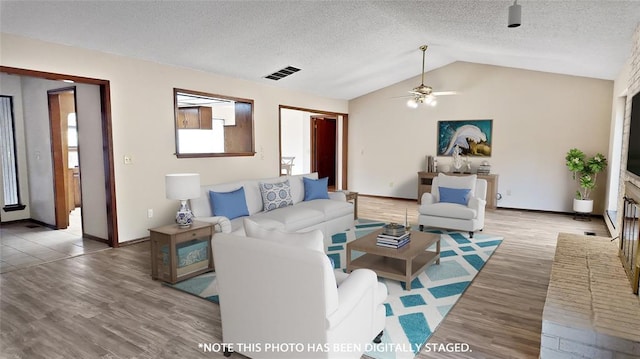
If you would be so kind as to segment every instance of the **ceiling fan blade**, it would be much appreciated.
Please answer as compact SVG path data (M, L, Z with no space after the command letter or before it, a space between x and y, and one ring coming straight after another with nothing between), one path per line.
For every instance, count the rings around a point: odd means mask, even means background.
M433 92L433 95L438 96L456 95L459 93L456 91L440 91L438 92Z
M395 96L390 98L411 98L416 96L414 95L405 95L403 96Z

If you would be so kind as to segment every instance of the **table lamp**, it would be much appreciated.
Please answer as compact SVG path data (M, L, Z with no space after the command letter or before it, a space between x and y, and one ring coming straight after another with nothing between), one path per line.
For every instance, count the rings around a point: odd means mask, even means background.
M171 199L180 200L180 207L176 215L176 223L182 228L187 228L192 225L194 216L193 215L187 204L187 200L200 197L200 175L195 173L181 173L179 174L168 174L165 176L166 198Z

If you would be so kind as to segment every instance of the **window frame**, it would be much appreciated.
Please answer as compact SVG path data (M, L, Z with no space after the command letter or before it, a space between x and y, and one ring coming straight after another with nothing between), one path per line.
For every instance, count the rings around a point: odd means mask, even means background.
M9 106L11 118L10 120L12 141L13 146L12 150L13 164L15 176L13 179L15 183L15 195L17 199L17 203L5 204L7 199L3 196L3 205L2 209L6 212L17 211L25 209L27 207L22 203L19 179L20 179L19 172L16 137L15 114L13 100L13 96L5 95L0 95L0 98L7 98L9 102ZM2 172L3 190L6 187L4 182L7 175L4 171Z

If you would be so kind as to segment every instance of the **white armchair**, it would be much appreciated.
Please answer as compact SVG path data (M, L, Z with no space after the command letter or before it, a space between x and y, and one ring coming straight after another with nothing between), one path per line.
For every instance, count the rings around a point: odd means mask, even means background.
M421 231L424 227L432 227L466 231L473 237L474 232L483 229L484 223L486 201L487 183L485 179L477 179L477 175L461 176L449 176L441 173L432 181L431 193L424 193L421 199L421 205L419 209L418 223Z
M318 230L305 233L272 233L269 238L242 237L230 234L216 233L213 239L213 251L216 267L220 303L223 343L255 344L253 347L241 346L232 349L250 358L360 358L367 344L373 341L379 342L385 322L385 309L383 303L387 295L386 285L378 282L374 272L366 269L354 271L348 275L340 272L338 280L327 256L317 248L322 248L323 234ZM297 347L286 350L273 350L273 344L294 343ZM350 351L344 348L363 348Z

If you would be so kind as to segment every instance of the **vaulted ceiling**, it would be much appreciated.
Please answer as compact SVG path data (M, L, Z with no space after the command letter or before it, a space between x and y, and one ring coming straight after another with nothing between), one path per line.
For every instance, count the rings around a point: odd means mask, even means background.
M640 1L518 1L522 8L522 27L507 29L507 14L511 1L434 0L412 1L73 1L10 1L0 0L0 31L42 40L215 73L339 99L351 99L420 74L422 57L418 47L427 43L426 71L457 61L463 61L613 80L630 54L633 34L640 20ZM302 70L278 81L263 78L287 66L294 66Z

